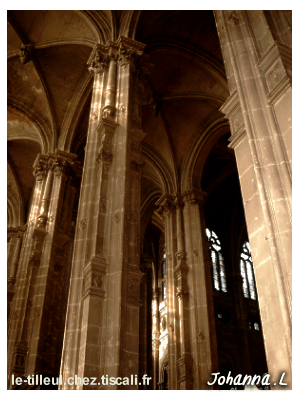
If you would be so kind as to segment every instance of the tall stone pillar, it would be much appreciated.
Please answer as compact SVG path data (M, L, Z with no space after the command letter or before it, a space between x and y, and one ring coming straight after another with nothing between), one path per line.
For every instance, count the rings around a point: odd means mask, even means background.
M252 369L251 354L251 349L249 345L249 339L248 335L249 327L249 320L245 300L243 293L243 279L241 275L240 271L236 272L234 271L232 275L227 277L231 279L231 283L233 294L235 312L238 335L238 342L240 354L239 362L236 368L242 375L249 374L254 374Z
M40 372L58 375L57 364L60 344L58 339L61 335L59 328L60 311L62 305L60 301L64 291L66 261L71 223L71 215L69 210L73 208L74 192L71 182L76 175L81 173L75 160L78 156L57 150L49 155L39 155L34 164L36 181L32 199L32 204L23 241L19 263L17 261L17 252L11 267L9 279L11 284L15 281L15 293L8 325L8 359L12 363L8 366L9 376L8 386L11 387L10 374L18 376Z
M140 288L140 298L141 302L140 313L139 340L139 373L138 380L143 383L139 387L140 390L147 390L155 388L155 360L153 364L149 363L149 355L153 350L151 340L149 344L149 338L148 329L153 321L153 328L156 324L152 298L153 286L153 282L155 279L153 276L153 259L146 255L141 256L141 270L144 274L142 280ZM152 381L149 386L141 380L144 375L152 376ZM158 314L158 307L157 312Z
M184 390L189 390L193 389L193 360L191 354L190 331L190 319L189 296L190 295L188 281L188 277L190 269L187 264L186 259L187 254L185 250L185 235L183 221L183 210L184 204L182 200L182 196L177 192L174 196L174 204L176 208L176 230L177 250L176 254L177 262L175 269L175 273L177 278L176 295L178 303L180 325L180 357L178 360L178 369L179 375L178 377L179 389Z
M180 353L180 325L178 309L178 302L176 298L176 278L175 273L177 248L176 231L176 211L172 196L169 194L164 194L158 201L156 204L159 207L158 212L163 217L165 225L166 260L166 281L167 303L167 315L168 337L168 390L178 390L178 368L177 363Z
M218 372L217 344L216 335L210 264L206 262L208 250L205 246L206 240L203 211L200 205L205 194L195 190L190 190L183 193L166 194L162 196L156 204L159 208L158 212L164 217L165 225L165 236L167 260L166 278L167 296L167 310L169 330L168 337L169 377L169 389L191 390L189 389L205 390L218 388L207 385L207 381L211 382L213 372Z
M8 239L9 243L8 260L8 266L7 281L8 285L7 298L7 316L9 319L10 310L10 306L13 298L15 294L14 288L15 284L17 271L19 260L21 248L22 244L23 236L26 230L26 224L24 227L8 228Z
M255 272L268 366L272 382L276 383L271 389L291 389L292 368L291 364L292 350L291 338L292 326L292 254L291 250L292 238L292 197L291 186L292 180L291 155L291 42L285 25L275 12L271 15L263 11L216 11L215 15L231 94L221 109L229 119L232 133L231 144L236 156L247 226ZM288 386L279 386L278 382L282 372L286 373L285 378Z
M94 75L94 85L78 213L78 220L75 238L70 287L61 369L64 381L77 375L77 384L64 386L60 389L138 389L138 384L129 380L129 386L107 385L95 386L83 384L83 377L96 377L100 383L102 375L123 378L138 375L140 284L142 276L140 269L140 193L141 142L145 135L141 129L140 110L141 104L142 76L148 72L143 52L145 45L120 36L117 42L110 42L107 46L97 45L92 52L89 62L89 69Z
M205 197L205 193L195 190L189 190L182 194L184 204L183 215L184 220L185 240L186 258L189 269L188 279L190 308L190 323L191 353L194 361L193 368L194 383L193 388L199 390L217 389L217 386L211 386L207 385L207 381L212 382L212 373L218 371L217 341L215 323L212 282L211 276L211 263L205 259L209 258L208 252L202 203Z
M152 345L153 367L153 389L157 391L157 385L159 381L159 345L160 327L159 304L159 294L158 287L154 287L152 294L152 323L153 321L152 330Z

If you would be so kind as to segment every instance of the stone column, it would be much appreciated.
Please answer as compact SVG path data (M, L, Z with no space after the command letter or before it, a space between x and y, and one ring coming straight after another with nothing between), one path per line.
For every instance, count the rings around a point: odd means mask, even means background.
M142 382L142 378L145 374L152 377L152 382L150 382L150 388L146 383L139 385L139 390L148 390L153 387L155 380L155 375L153 372L153 365L149 363L149 356L153 349L151 341L149 345L149 332L148 330L151 325L153 320L152 315L153 311L152 304L152 283L153 277L152 272L153 260L148 256L144 254L141 258L141 270L144 274L142 280L140 290L140 298L141 302L140 313L139 340L139 374L138 378L139 382Z
M164 194L155 205L159 207L158 212L163 217L165 225L166 260L166 287L167 297L166 301L167 305L168 346L168 390L178 390L178 383L177 362L180 352L180 339L178 306L178 302L176 298L176 278L175 274L176 260L175 255L177 251L176 228L176 212L172 196L169 194Z
M227 277L230 278L232 285L234 304L234 308L236 316L238 336L238 341L240 353L241 355L239 364L236 368L242 375L249 374L253 374L251 358L249 342L248 334L249 328L249 323L246 305L245 300L243 293L243 279L240 272L235 272L230 276Z
M75 240L61 371L65 381L70 377L78 376L77 385L62 387L60 389L95 389L95 386L83 385L83 377L97 377L99 382L102 375L110 377L128 377L138 375L140 284L142 276L140 269L140 190L141 144L144 134L141 129L139 114L139 103L141 75L147 71L143 52L145 45L122 37L106 46L97 45L90 56L89 69L94 75L94 84L90 118L78 214L78 221ZM129 386L101 385L96 389L138 389L138 384L129 382Z
M157 268L152 260L152 344L153 366L153 389L156 390L158 389L157 385L159 380L159 347L160 325L159 301L159 291L158 286Z
M231 94L221 109L229 119L232 133L231 146L235 150L247 225L257 286L269 372L273 382L278 382L282 372L286 373L287 386L272 385L272 389L291 389L291 365L292 347L291 342L292 320L292 263L291 254L292 233L291 216L292 211L291 184L291 50L289 42L282 43L274 39L273 32L269 28L264 11L216 11L215 15ZM276 28L280 31L280 22Z
M61 334L57 329L59 319L60 299L62 295L64 282L63 282L67 245L70 239L65 225L63 232L59 231L61 213L64 196L68 199L66 207L72 207L72 196L66 195L65 184L66 180L71 180L71 175L78 171L78 164L75 160L77 156L57 150L54 154L39 155L34 165L36 181L26 234L23 241L19 266L16 278L16 295L12 307L12 313L9 324L8 360L13 360L9 367L9 372L15 375L33 374L39 371L52 374L58 374L57 365L57 355L58 339ZM64 221L69 223L69 229L72 221Z
M180 356L178 360L178 369L179 375L178 377L179 389L184 390L189 390L193 389L193 360L191 355L190 336L190 320L189 297L189 289L188 280L189 268L186 261L187 254L185 250L185 235L183 221L183 210L184 204L182 200L182 196L176 192L173 196L176 209L176 228L177 250L176 254L177 262L175 269L175 273L177 278L176 296L178 300L178 304L180 325Z
M26 343L22 346L20 334L23 325L27 301L33 270L34 260L32 257L33 241L32 237L35 226L35 222L39 214L41 201L45 185L45 181L47 169L47 164L42 161L35 163L35 167L34 174L36 179L32 199L32 203L27 223L27 229L24 235L16 278L14 299L11 305L11 310L8 325L8 349L7 353L8 367L8 388L11 388L12 383L10 378L12 372L16 375L23 375L25 372L25 364L28 351L28 344Z
M23 236L26 230L26 225L23 227L9 228L8 231L9 246L8 263L8 269L7 278L8 282L7 301L7 317L9 318L10 311L10 307L13 297L15 293L14 288L19 260L22 242Z
M187 260L190 270L188 277L188 283L190 296L190 322L191 352L194 360L193 367L194 384L193 388L199 390L217 389L217 386L208 386L207 381L211 382L212 372L218 372L218 366L217 345L213 296L213 288L211 276L211 264L206 241L204 216L202 207L202 203L205 197L205 193L195 190L190 190L183 193L183 200L185 205L183 211L185 234L185 245L187 256Z

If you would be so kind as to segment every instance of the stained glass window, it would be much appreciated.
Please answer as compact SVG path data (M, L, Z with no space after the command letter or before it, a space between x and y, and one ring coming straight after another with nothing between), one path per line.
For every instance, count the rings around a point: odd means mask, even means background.
M240 268L241 274L243 281L243 289L244 297L249 298L253 300L257 300L257 296L255 282L253 266L253 264L251 256L251 251L250 247L249 242L245 241L243 245L241 254L240 259Z
M212 268L214 288L219 291L227 292L227 286L225 269L224 260L221 250L221 246L220 241L218 237L215 232L209 229L206 229L206 233L209 243L211 244L209 248L210 255L212 262Z

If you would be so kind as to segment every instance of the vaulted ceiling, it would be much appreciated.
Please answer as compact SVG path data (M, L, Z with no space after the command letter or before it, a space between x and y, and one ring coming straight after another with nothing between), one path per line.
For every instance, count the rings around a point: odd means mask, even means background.
M167 171L170 191L181 190L183 176L182 172L193 149L210 126L223 118L219 110L229 94L217 31L212 11L8 11L8 158L10 167L16 180L11 186L17 186L26 208L33 182L28 175L28 166L39 152L52 152L56 147L77 153L83 162L93 78L87 71L87 61L95 42L106 44L108 40L116 40L119 35L127 36L147 45L145 51L154 67L144 90L142 124L147 135L143 145L144 165L142 173L142 203L151 195L159 196L164 190L161 169ZM212 181L217 168L230 169L233 155L221 137L228 138L229 128L224 122L214 140L207 140L208 145L205 156L199 153L197 182L196 186L201 187L201 179L204 179L205 189L213 190ZM19 55L20 46L30 43L34 46L34 56L30 62L22 65ZM208 165L218 166L204 168L205 160L211 149L215 149ZM151 106L153 99L157 107L156 113ZM26 168L21 170L25 162Z

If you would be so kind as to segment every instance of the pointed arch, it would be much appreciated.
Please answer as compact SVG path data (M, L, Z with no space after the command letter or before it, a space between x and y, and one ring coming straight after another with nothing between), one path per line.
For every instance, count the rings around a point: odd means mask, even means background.
M8 177L7 194L7 215L8 213L7 227L12 227L23 226L25 222L25 209L24 200L22 192L19 181L11 163L8 157L7 162Z
M121 18L120 25L119 36L123 36L131 39L135 39L137 26L141 12L142 11L134 10L126 10L125 12L124 10Z
M34 128L36 133L39 138L39 142L43 154L53 151L53 147L54 145L53 141L53 137L47 123L45 121L33 107L33 106L18 98L10 96L8 96L7 104L9 109L14 113L18 115L25 120ZM30 140L36 140L36 138L28 135L23 137Z
M144 143L143 142L142 149L142 154L152 163L159 175L161 179L162 183L162 188L163 194L166 193L173 193L176 191L175 186L176 188L175 183L172 174L169 169L165 161L155 152L151 149L151 147Z
M58 149L69 152L71 148L77 128L92 90L93 77L87 70L79 83L74 93L69 106L65 115L62 123L61 132L58 143Z
M201 179L195 178L195 166L198 160L197 171L197 177L201 177L205 162L213 146L224 133L222 129L227 126L229 130L229 124L222 113L218 110L210 115L203 123L194 135L191 140L181 167L181 190L184 191L192 189L192 188L201 189Z

